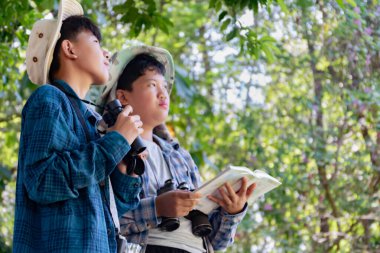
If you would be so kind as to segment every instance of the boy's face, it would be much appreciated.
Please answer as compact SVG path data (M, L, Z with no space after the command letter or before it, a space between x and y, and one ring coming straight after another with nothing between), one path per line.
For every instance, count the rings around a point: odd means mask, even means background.
M117 90L117 97L123 105L130 104L133 108L133 114L139 115L144 125L143 127L148 127L153 128L160 124L164 123L168 115L170 102L169 95L167 89L167 83L163 75L154 70L146 70L144 74L132 83L132 91L122 90Z
M82 31L77 35L76 39L72 41L77 58L76 59L76 67L83 71L84 75L89 75L89 77L92 81L93 84L104 84L108 80L109 76L109 65L108 52L102 49L99 41L93 33L89 31Z

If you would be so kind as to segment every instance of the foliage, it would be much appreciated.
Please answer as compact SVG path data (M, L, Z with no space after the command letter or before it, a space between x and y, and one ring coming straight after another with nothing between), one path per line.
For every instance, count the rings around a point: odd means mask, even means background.
M375 252L380 250L379 210L380 162L379 67L380 5L375 1L285 1L255 0L165 1L139 0L98 1L82 0L87 15L98 22L104 36L104 46L112 51L140 42L167 48L172 54L176 64L176 82L172 95L171 114L168 124L175 132L176 136L190 151L201 171L203 179L210 178L227 164L245 165L253 168L264 169L282 180L283 185L249 208L247 216L239 227L235 244L227 252ZM36 87L26 77L24 60L28 34L34 21L57 10L58 0L29 1L6 1L2 3L4 10L0 15L0 50L3 60L0 64L0 150L1 154L0 171L0 251L9 252L11 241L18 142L22 106Z

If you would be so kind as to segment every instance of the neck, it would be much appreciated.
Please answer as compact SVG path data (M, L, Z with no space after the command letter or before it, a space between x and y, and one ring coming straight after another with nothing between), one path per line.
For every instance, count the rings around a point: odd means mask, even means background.
M84 99L92 83L90 79L86 76L88 75L83 75L83 73L80 73L74 69L70 68L70 66L62 66L55 76L55 79L62 80L66 82L74 91L78 96L80 99Z
M141 137L145 140L149 141L153 141L153 128L146 126L143 125L144 132L141 135Z

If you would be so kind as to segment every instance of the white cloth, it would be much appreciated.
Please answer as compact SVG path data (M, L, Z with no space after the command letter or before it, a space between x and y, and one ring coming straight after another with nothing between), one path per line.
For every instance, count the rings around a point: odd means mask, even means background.
M147 173L149 180L149 187L146 192L148 192L148 196L157 196L157 190L164 185L165 181L172 178L170 171L165 161L161 150L159 146L153 142L145 140L144 139L144 143L147 148L149 154L147 159L145 163L146 168L145 173Z
M180 224L179 228L171 232L162 231L156 228L150 230L147 242L148 245L155 245L164 246L182 249L187 251L191 253L197 253L206 252L203 246L203 241L201 237L197 237L192 234L191 229L191 221L185 218L181 217L180 220Z
M197 237L192 234L191 227L191 221L182 217L180 219L180 225L177 230L170 232L162 231L158 228L154 228L150 229L147 241L147 245L154 245L170 247L182 249L192 253L197 253L206 252L203 246L203 241L201 237ZM151 196L157 194L157 189L163 186L165 181L172 178L170 171L165 161L161 150L158 145L153 142L144 140L149 154L145 163L146 167L145 173L148 173L149 181L149 187L148 191Z

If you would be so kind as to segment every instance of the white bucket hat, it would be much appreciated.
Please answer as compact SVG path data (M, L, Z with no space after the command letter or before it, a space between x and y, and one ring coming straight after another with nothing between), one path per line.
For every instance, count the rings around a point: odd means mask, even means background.
M48 75L53 56L55 46L60 36L61 25L64 20L71 16L78 15L83 15L83 10L81 5L74 0L61 0L59 5L58 16L57 20L48 20L46 19L37 21L34 25L30 34L26 54L26 65L29 78L33 83L41 85L48 83Z
M168 84L168 91L170 95L172 88L174 84L174 77L175 73L174 64L171 54L166 50L162 48L143 45L139 46L133 46L126 49L120 51L114 54L111 59L110 74L109 79L104 88L102 94L98 100L98 104L102 106L111 101L116 99L116 91L118 80L120 76L124 70L127 64L132 60L139 54L145 53L154 57L161 63L165 66L165 78Z

